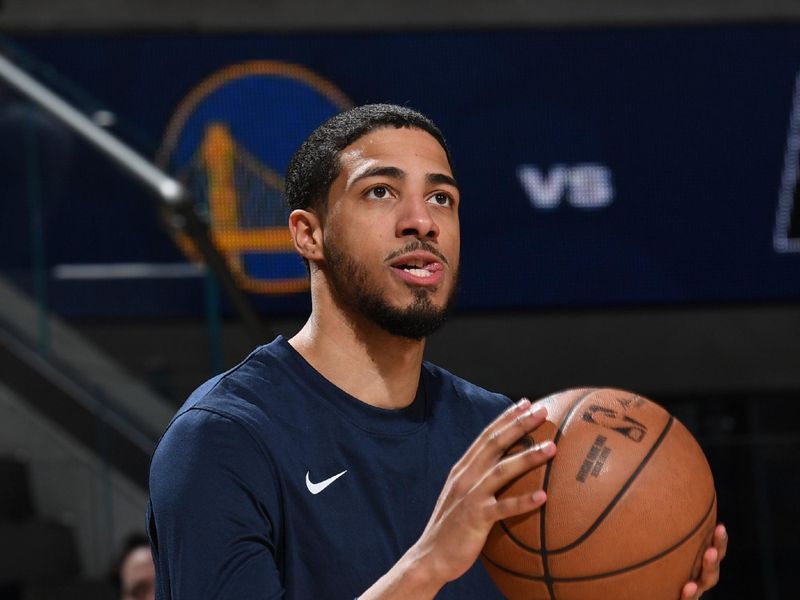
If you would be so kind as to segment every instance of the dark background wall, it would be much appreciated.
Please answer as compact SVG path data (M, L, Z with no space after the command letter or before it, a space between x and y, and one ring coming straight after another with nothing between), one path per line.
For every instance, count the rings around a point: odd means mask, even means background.
M219 30L289 30L377 28L440 27L550 26L570 24L603 25L716 22L753 22L800 18L800 7L791 0L685 0L666 3L650 0L546 0L535 2L520 0L464 0L457 2L450 0L339 0L294 2L290 0L232 0L222 3L212 0L74 0L67 3L56 0L3 0L0 24L7 27L31 29L81 30L99 28L133 28Z

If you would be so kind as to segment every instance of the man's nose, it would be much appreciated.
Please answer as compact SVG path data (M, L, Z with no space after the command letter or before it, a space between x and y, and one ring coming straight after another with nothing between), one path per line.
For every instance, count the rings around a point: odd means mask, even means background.
M432 208L425 198L409 198L407 202L403 202L400 208L401 212L397 221L397 229L396 233L398 237L413 236L420 239L437 240L439 233L439 228L432 211Z

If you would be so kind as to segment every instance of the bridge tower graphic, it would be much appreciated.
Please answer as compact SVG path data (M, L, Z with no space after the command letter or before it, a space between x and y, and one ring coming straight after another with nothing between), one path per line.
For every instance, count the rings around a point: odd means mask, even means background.
M276 61L254 61L229 66L213 74L194 88L178 106L168 126L157 160L180 177L193 193L199 214L207 220L212 241L225 258L237 283L245 290L256 294L279 295L304 291L309 286L306 269L295 251L288 230L288 210L283 199L283 174L293 152L311 131L330 117L351 105L349 99L332 84L304 67ZM176 242L189 259L196 261L201 258L189 238L177 233Z

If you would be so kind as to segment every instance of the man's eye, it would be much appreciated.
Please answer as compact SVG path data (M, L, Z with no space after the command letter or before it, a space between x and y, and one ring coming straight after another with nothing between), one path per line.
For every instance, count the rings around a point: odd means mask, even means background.
M448 206L452 205L452 198L448 194L441 192L435 194L430 197L429 201L437 205L442 206Z
M367 196L368 198L372 198L383 199L390 195L389 189L384 186L376 186L368 191Z

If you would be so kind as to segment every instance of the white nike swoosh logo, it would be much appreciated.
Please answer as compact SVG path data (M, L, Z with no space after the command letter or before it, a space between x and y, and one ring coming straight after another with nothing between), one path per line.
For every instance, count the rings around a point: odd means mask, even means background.
M320 493L330 485L336 480L345 474L348 470L345 470L333 476L318 483L314 483L311 481L309 476L310 472L306 472L306 477L305 479L307 488L311 494L315 495Z

